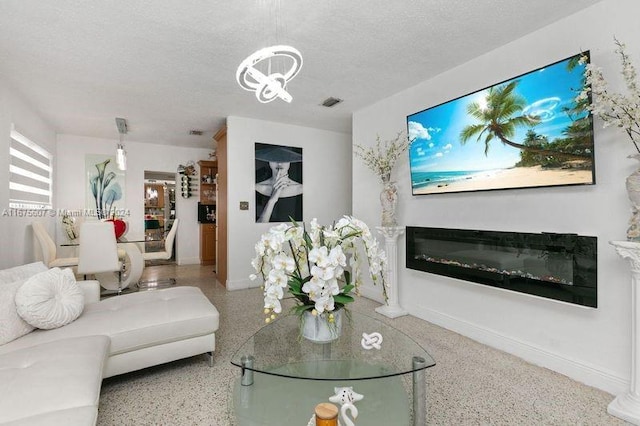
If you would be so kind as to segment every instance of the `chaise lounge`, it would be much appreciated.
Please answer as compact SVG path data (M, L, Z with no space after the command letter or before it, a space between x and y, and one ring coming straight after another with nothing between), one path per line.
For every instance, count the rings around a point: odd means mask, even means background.
M219 323L218 311L197 287L180 287L130 294L99 301L99 285L97 281L78 281L84 295L84 309L79 317L67 325L47 330L37 329L0 346L0 424L23 425L93 425L96 421L101 379L184 358L205 353L212 364L215 336ZM0 308L5 308L12 300L10 286L16 287L16 282L23 281L48 270L43 263L40 262L0 271ZM0 313L3 328L10 327L10 321L5 319L6 313Z

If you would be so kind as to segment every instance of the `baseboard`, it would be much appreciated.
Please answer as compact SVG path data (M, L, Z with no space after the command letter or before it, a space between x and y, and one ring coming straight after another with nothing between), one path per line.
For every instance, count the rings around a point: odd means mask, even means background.
M494 331L436 311L419 307L415 305L402 306L411 313L410 314L427 321L470 338L481 343L519 357L531 363L551 370L567 376L572 379L615 395L626 392L629 388L629 381L622 378L600 368L580 361L559 355L517 339L503 335Z
M381 304L384 303L384 299L381 288L377 286L370 286L362 285L359 289L361 296L366 297L366 298L380 302Z
M252 288L260 287L261 283L257 281L253 281L249 279L243 279L241 280L227 280L226 285L226 290L242 290Z
M560 355L508 336L503 335L495 331L439 312L414 305L402 305L410 314L427 321L470 338L484 344L519 357L531 363L551 370L567 376L577 381L615 395L621 394L629 390L629 381L599 367ZM361 296L383 303L382 293L379 287L362 285L360 289ZM227 290L233 290L246 289L259 286L261 284L248 280L227 281Z
M190 258L181 258L177 259L176 263L181 266L184 265L200 264L200 258L198 257L192 257Z

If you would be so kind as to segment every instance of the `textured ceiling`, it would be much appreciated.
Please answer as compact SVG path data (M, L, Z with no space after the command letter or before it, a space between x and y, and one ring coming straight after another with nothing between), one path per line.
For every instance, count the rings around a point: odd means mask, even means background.
M117 139L114 117L126 117L130 130L125 140L208 148L213 134L223 125L226 116L237 115L350 133L352 112L418 83L586 7L600 0L422 0L323 0L109 0L0 0L0 76L19 92L60 133ZM260 104L252 93L242 90L235 82L235 70L243 59L258 49L272 44L291 44L301 51L305 62L299 75L286 86L294 99L290 105L278 99L268 104ZM331 109L318 104L331 95L345 100ZM203 136L188 136L190 128L206 131Z

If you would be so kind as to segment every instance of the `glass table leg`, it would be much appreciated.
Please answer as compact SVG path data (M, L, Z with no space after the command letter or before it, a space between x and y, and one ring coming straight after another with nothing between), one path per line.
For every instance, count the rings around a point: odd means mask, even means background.
M252 369L253 367L255 358L251 355L247 356L241 356L242 369L242 373L241 384L244 386L248 386L253 385L254 381L253 377L254 373Z

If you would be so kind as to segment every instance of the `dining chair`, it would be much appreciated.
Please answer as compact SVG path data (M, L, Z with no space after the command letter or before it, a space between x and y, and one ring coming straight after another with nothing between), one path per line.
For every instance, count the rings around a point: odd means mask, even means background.
M109 272L118 272L118 294L122 293L121 281L122 263L119 261L117 243L115 236L114 228L112 222L86 221L81 225L80 236L78 273L86 275L91 274L97 274Z
M175 219L171 228L165 239L165 247L164 251L154 252L147 252L143 253L144 260L166 260L171 258L173 254L173 247L179 223L179 219Z
M39 244L42 253L43 261L49 268L60 267L58 268L70 267L74 267L78 266L79 258L77 257L73 257L57 258L57 252L56 245L54 241L48 233L43 223L39 222L33 222L32 227L35 236Z
M170 230L165 239L165 250L158 252L146 252L142 254L145 261L150 260L163 260L170 259L173 254L173 247L179 223L179 219L175 219ZM163 279L158 279L142 280L138 282L138 289L143 290L151 290L176 285L176 278L165 278Z
M159 239L163 234L163 227L158 219L145 219L145 234L146 238L151 239Z

